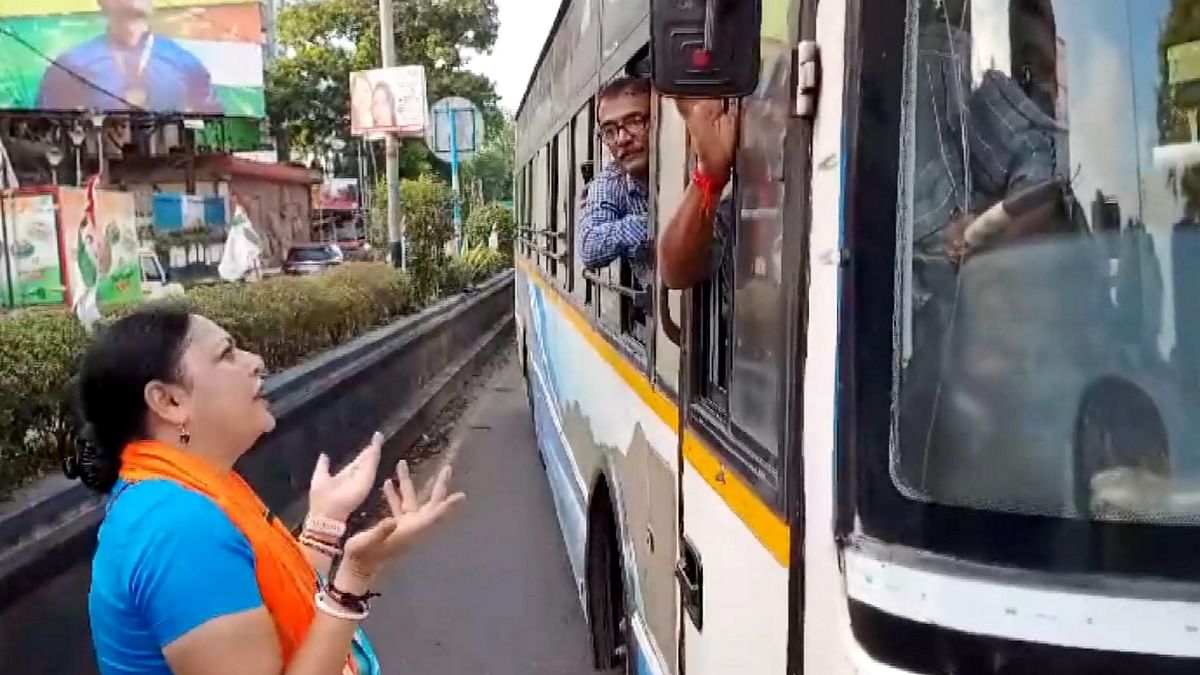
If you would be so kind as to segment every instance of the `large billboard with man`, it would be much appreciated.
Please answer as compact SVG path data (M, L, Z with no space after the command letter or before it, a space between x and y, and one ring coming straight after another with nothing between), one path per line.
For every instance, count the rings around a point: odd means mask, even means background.
M0 0L0 110L96 110L105 112L126 111L256 117L264 116L262 25L260 4L237 0Z

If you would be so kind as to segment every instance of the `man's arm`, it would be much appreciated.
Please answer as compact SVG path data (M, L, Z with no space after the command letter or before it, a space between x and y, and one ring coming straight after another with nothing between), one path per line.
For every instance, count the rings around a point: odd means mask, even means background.
M580 262L588 269L600 269L621 257L631 258L647 246L648 234L647 219L645 215L626 215L613 198L612 192L614 188L610 183L597 181L590 185L580 221L577 245Z
M676 102L687 124L697 154L699 171L712 185L702 186L693 181L686 190L682 202L659 237L658 246L658 270L664 285L673 289L687 289L702 283L711 275L714 243L714 220L720 196L719 189L729 179L737 137L737 113L724 111L721 101L680 101Z

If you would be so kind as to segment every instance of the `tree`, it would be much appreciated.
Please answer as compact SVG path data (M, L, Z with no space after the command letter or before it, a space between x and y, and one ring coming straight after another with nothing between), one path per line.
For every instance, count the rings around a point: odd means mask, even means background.
M515 147L515 125L506 117L502 117L500 125L496 130L489 126L488 138L482 150L470 161L463 166L460 177L465 193L472 194L473 186L478 186L477 199L483 203L512 200Z
M268 114L275 133L287 142L281 144L303 150L320 149L330 137L349 139L349 76L352 71L379 67L379 29L376 0L311 0L285 7L278 16L278 39L282 54L270 66L267 73ZM430 103L451 93L469 98L482 107L486 118L500 117L494 85L488 78L463 70L468 50L488 51L494 43L499 28L495 0L403 0L395 14L397 59L400 64L425 66ZM405 144L401 171L407 176L416 176L428 168L428 151L418 144Z
M1200 114L1200 81L1195 80L1173 83L1169 82L1168 54L1172 48L1200 41L1200 0L1174 0L1162 31L1159 47L1161 81L1159 91L1159 126L1160 142L1164 144L1197 142L1199 130L1195 128ZM1200 168L1172 168L1168 172L1168 179L1176 194L1184 197L1188 214L1194 217L1200 214Z

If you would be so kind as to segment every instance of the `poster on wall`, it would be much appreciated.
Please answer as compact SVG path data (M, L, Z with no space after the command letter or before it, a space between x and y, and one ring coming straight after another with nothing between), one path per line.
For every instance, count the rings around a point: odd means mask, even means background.
M133 196L129 193L94 190L92 215L89 215L87 189L61 188L60 199L62 244L67 264L67 283L71 300L82 320L98 311L100 307L137 301L142 297L139 251Z
M108 112L136 110L262 118L265 111L263 84L263 30L259 2L213 0L0 0L0 48L5 56L5 68L0 69L0 110L96 110Z
M59 253L54 196L50 194L8 196L4 198L4 222L3 241L7 254L4 271L6 277L5 304L17 307L61 304L64 300L64 290Z
M421 66L404 66L391 68L352 72L350 77L352 134L358 136L374 136L386 133L423 138L428 124L428 106L425 69Z

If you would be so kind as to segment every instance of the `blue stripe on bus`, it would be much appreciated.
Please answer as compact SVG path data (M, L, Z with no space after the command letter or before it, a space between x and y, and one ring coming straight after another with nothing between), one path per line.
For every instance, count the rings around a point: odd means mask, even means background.
M552 418L553 413L548 408L551 404L546 395L539 367L535 365L529 372L532 386L534 414L539 450L544 462L568 556L579 589L584 578L584 559L586 530L585 499L579 492L568 453L568 449Z

